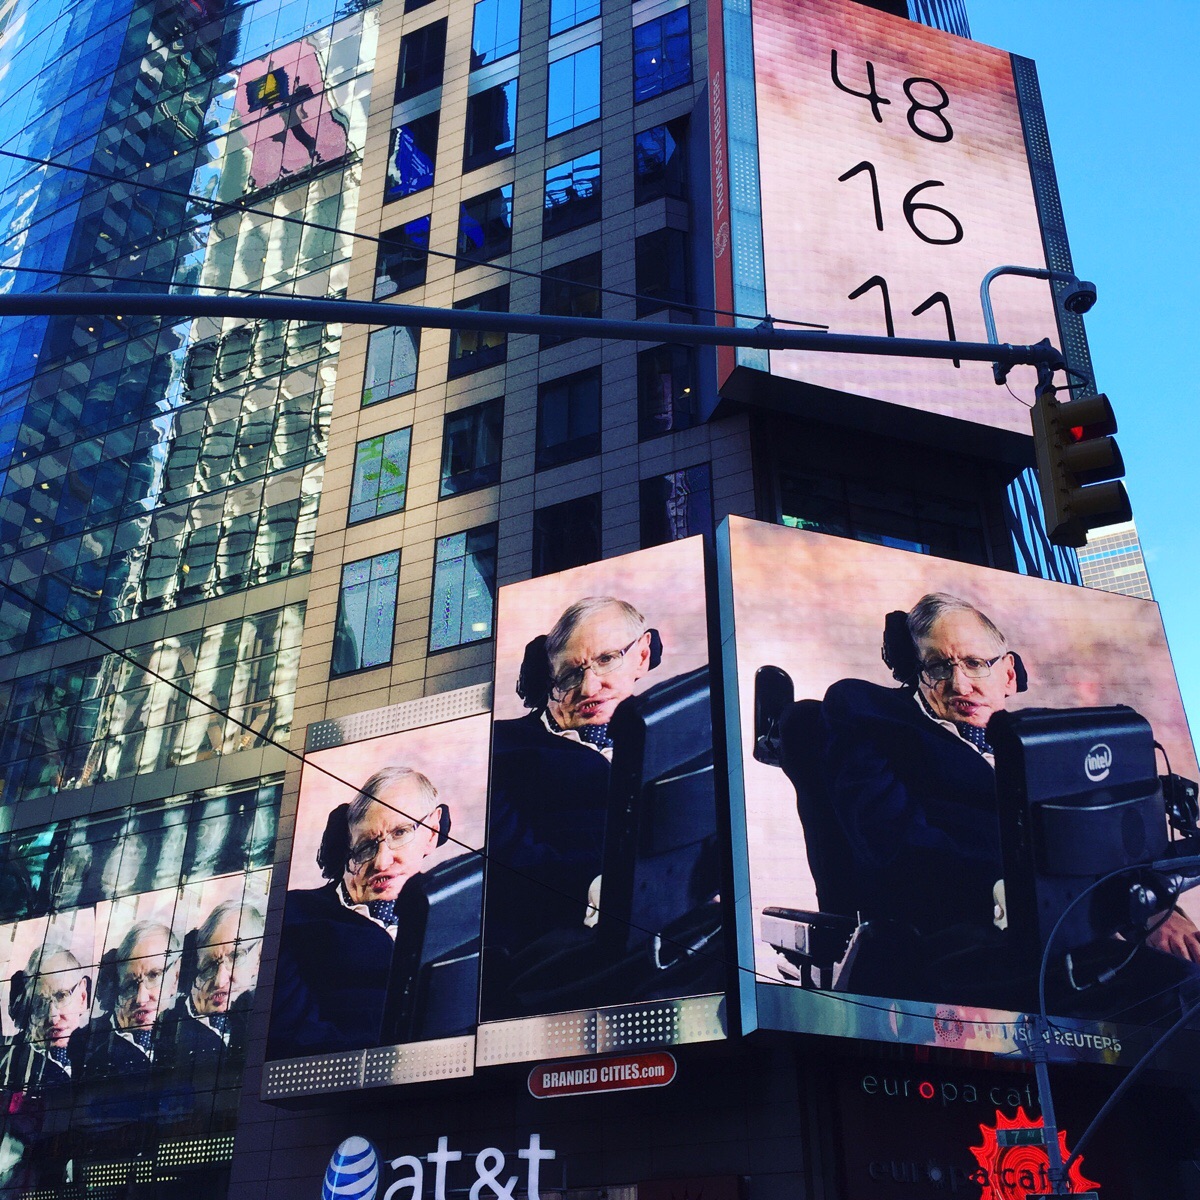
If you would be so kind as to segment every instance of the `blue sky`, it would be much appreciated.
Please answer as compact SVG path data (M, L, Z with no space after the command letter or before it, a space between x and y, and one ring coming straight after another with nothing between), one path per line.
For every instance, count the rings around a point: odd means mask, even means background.
M1195 0L966 0L974 38L1036 60L1076 272L1097 284L1099 301L1085 320L1099 387L1111 398L1119 423L1118 441L1127 467L1126 480L1155 595L1160 605L1194 737L1200 736L1200 392L1195 360L1200 346L1200 202L1200 123L1196 116L1196 54L1200 46L1200 3Z

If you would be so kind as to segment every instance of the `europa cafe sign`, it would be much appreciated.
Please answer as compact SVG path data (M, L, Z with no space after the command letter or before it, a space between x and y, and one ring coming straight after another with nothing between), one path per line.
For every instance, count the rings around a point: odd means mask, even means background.
M1013 1118L1007 1118L997 1110L995 1127L981 1124L982 1145L970 1149L979 1165L973 1177L982 1189L980 1200L1025 1200L1031 1194L1052 1192L1043 1118L1030 1119L1020 1107ZM1069 1193L1094 1192L1100 1186L1082 1175L1082 1159L1071 1166L1068 1182ZM1060 1152L1064 1163L1069 1157L1065 1131L1058 1130Z

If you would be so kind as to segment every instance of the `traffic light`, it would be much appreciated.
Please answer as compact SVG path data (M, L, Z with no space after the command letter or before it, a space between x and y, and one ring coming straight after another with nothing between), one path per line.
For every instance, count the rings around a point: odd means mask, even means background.
M1124 485L1119 481L1125 470L1121 455L1113 436L1118 426L1110 403L1105 394L1059 403L1052 388L1039 388L1032 414L1038 480L1050 542L1062 546L1080 547L1086 544L1087 530L1132 519L1132 512Z

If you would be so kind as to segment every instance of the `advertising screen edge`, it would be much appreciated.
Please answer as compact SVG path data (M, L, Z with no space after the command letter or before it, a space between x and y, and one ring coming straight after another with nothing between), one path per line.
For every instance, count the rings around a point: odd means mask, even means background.
M731 517L726 517L717 528L715 537L717 566L717 602L719 607L720 655L724 681L723 703L729 792L730 854L734 887L733 903L737 973L736 994L742 1035L759 1028L759 1019L754 956L753 917L744 777L742 761L741 724L737 666L735 602L731 555Z

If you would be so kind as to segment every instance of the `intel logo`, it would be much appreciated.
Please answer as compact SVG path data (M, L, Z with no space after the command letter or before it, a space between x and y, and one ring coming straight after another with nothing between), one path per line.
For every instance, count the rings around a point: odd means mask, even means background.
M1110 773L1113 759L1113 755L1109 745L1102 743L1098 743L1087 752L1084 762L1085 771L1089 780L1093 782L1099 782L1107 778Z
M344 1140L333 1153L325 1173L322 1191L322 1200L374 1200L379 1181L379 1161L377 1153L370 1142L360 1136L353 1136Z

